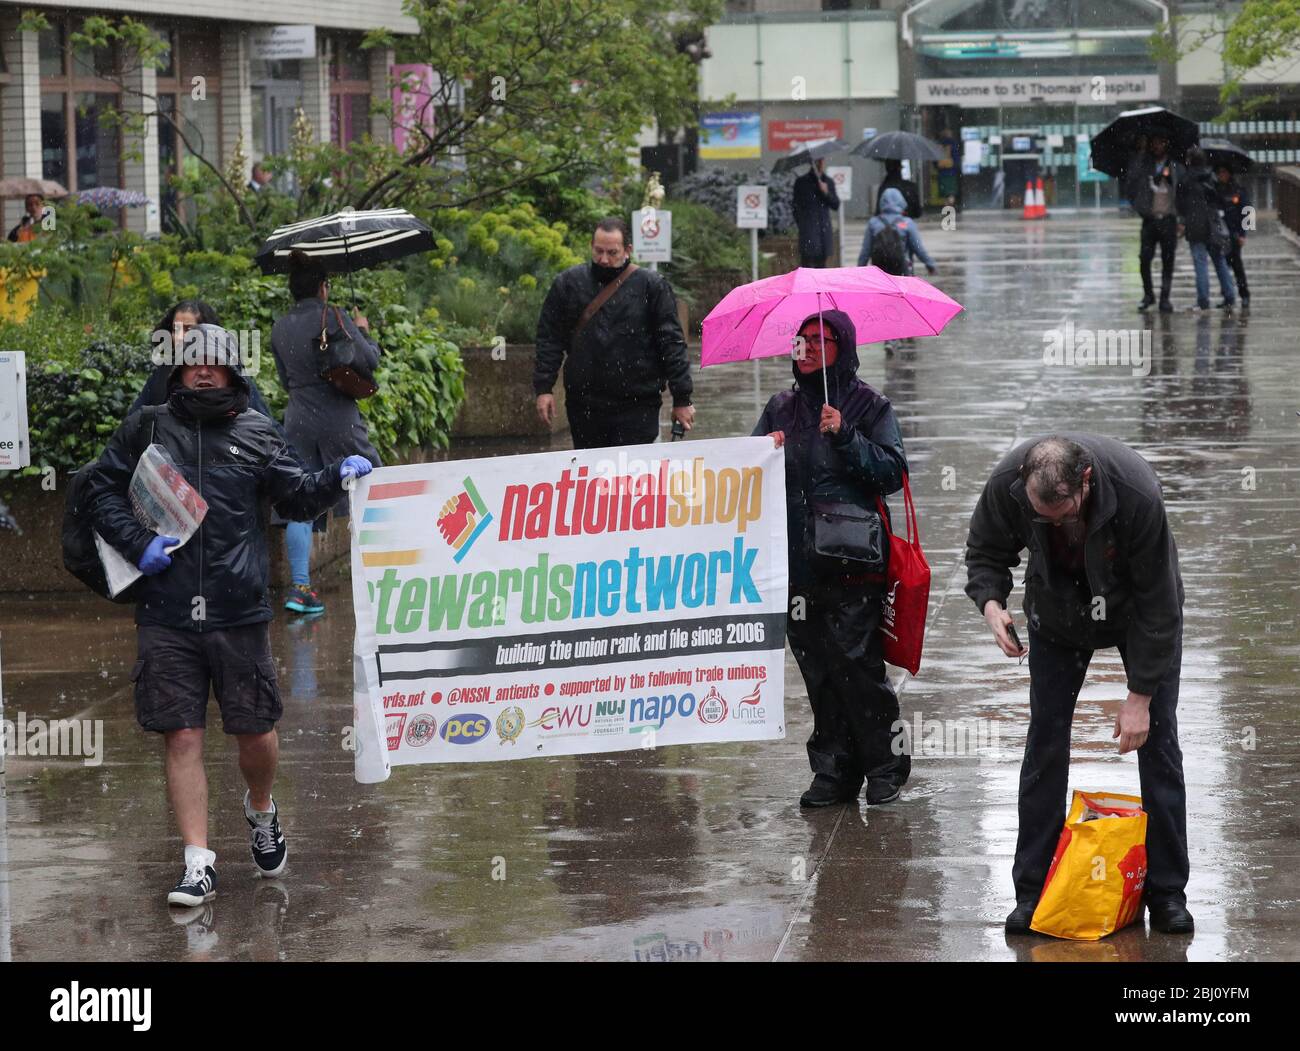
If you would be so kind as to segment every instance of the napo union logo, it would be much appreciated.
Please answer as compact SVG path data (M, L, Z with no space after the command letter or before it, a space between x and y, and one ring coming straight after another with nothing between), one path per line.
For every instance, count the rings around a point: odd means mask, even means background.
M727 702L715 687L711 687L709 693L698 703L697 714L702 723L711 725L720 723L726 719L728 712Z
M406 729L405 738L407 745L414 747L421 747L428 744L437 734L437 725L435 720L432 716L425 714L419 714L412 719Z
M467 715L450 716L444 722L440 732L441 737L449 743L462 745L474 743L483 739L491 730L491 720L483 715Z
M496 720L496 731L501 744L508 743L514 744L525 726L525 713L520 707L512 706L503 710Z

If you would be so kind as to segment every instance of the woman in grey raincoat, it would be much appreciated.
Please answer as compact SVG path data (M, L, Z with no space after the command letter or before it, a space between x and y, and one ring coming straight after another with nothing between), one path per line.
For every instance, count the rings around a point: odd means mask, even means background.
M329 280L321 265L300 251L293 252L288 282L296 305L273 324L271 346L279 377L289 397L284 422L287 437L310 471L353 454L363 455L375 466L383 465L369 438L367 428L354 399L340 391L320 375L318 347L323 326L330 339L340 334L340 323L359 350L358 370L372 376L379 359L379 347L369 336L368 319L354 311L353 318L328 304ZM309 564L312 532L325 530L325 515L313 522L289 522L286 527L286 542L293 586L284 608L301 613L320 613L325 607L310 585ZM346 492L334 509L335 516L348 516L348 500Z

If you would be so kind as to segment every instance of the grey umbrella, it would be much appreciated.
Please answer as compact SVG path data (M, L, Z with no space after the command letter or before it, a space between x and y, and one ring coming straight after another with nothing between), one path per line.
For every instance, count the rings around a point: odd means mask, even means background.
M925 161L940 161L944 155L943 148L921 135L903 131L892 131L883 133L861 143L851 151L853 155L876 160L894 159L899 160L911 160L918 163Z
M1198 144L1205 153L1209 167L1213 169L1225 167L1235 174L1241 174L1249 171L1253 163L1248 153L1240 147L1226 140L1212 139L1205 139Z
M818 159L847 150L848 144L837 138L827 138L798 144L785 156L779 159L773 166L773 173L785 172L806 165L811 165Z

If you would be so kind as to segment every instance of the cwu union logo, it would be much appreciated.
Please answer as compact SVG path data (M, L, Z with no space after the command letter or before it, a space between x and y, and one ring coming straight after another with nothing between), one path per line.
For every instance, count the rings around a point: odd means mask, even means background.
M463 480L463 488L443 504L436 521L437 527L444 540L453 550L453 560L458 563L466 556L473 545L492 520L492 516L477 490L471 478L467 476Z

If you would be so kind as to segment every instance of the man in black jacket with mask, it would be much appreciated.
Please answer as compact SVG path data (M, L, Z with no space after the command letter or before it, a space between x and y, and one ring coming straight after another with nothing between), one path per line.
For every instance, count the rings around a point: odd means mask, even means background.
M671 288L663 276L630 263L630 234L623 220L613 217L600 220L593 234L591 263L571 267L557 276L543 304L537 328L536 363L533 380L537 413L548 426L555 416L553 388L563 364L567 409L575 449L653 443L658 435L663 390L666 384L673 397L672 419L688 430L693 426L692 385L688 355ZM587 311L605 291L609 295L588 318Z
M1064 823L1072 717L1093 651L1117 646L1127 674L1128 694L1117 716L1114 732L1121 754L1137 749L1142 802L1148 814L1146 898L1153 928L1169 933L1190 933L1194 925L1184 897L1189 870L1186 825L1186 796L1176 719L1181 657L1183 591L1177 551L1155 472L1134 450L1101 435L1066 433L1020 444L1000 461L984 489L971 520L967 544L968 594L983 614L1000 649L1009 657L1025 656L1006 605L1022 550L1029 548L1024 609L1029 626L1030 720L1019 788L1019 833L1013 870L1017 905L1006 921L1007 933L1027 933Z
M276 877L284 868L288 850L271 792L279 753L275 725L283 712L269 644L268 558L264 532L258 520L258 497L266 493L286 517L309 520L337 501L347 479L369 473L372 465L362 457L350 457L313 473L305 472L269 419L249 407L249 385L238 369L238 348L233 336L217 326L203 324L195 363L177 365L170 376L167 405L131 413L109 441L89 480L93 524L101 537L141 570L136 609L138 657L132 673L137 718L144 729L163 734L168 792L185 848L185 872L168 897L170 905L197 906L215 895L215 853L207 847L207 785L202 752L209 688L216 693L224 732L238 737L241 770L249 787L243 801L254 860L262 877ZM180 548L178 538L153 534L135 518L128 493L131 478L145 448L156 443L165 450L182 475L207 503L207 513L194 535Z

